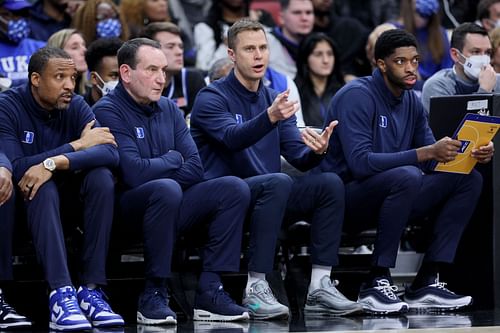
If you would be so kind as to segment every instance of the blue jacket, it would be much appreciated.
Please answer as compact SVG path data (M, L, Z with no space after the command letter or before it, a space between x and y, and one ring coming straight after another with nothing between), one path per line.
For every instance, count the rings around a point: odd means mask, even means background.
M173 179L184 188L186 188L203 180L203 169L199 155L181 112L172 101L162 96L158 102L147 105L142 105L136 102L124 88L120 82L113 91L99 100L93 107L97 119L104 125L110 128L118 144L118 149L120 156L120 169L122 182L129 188L133 188L152 180L163 178Z
M8 89L0 95L0 142L5 153L12 163L14 179L18 181L31 166L41 163L44 159L62 154L68 158L70 163L70 170L82 170L102 166L114 167L118 165L118 154L116 148L112 145L99 145L80 151L75 151L69 143L80 138L82 131L86 125L95 118L92 112L81 96L74 95L68 109L62 111L58 110L47 111L38 105L32 95L30 84Z
M395 97L387 87L380 72L377 68L371 77L364 77L351 82L338 91L331 101L327 113L326 124L335 119L339 121L330 140L330 146L328 154L318 169L322 171L334 171L346 182L371 176L381 172L395 167L407 165L418 165L416 148L434 143L435 139L428 125L426 114L419 99L412 90L407 90L399 97Z
M8 169L10 171L12 171L12 167L10 162L6 156L5 154L0 152L0 167L4 167Z
M248 90L237 80L233 70L226 78L218 80L201 90L196 99L191 116L191 132L200 152L205 169L205 177L209 179L227 175L233 175L243 178L264 174L280 172L281 168L280 155L284 156L287 161L300 170L307 170L318 165L321 160L320 156L316 154L303 143L294 116L288 119L273 125L270 121L267 112L278 92L266 87L261 83L256 93Z

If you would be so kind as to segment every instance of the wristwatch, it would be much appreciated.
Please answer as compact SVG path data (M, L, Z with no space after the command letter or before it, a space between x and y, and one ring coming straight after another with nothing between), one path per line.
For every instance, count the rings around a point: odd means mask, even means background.
M44 160L43 163L44 168L51 172L55 171L56 167L55 161L52 159L50 158L48 158Z

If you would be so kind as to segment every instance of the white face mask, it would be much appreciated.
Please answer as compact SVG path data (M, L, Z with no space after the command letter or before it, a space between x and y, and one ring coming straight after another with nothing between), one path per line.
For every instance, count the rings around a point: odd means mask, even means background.
M474 80L478 80L479 75L481 70L485 65L490 64L491 59L489 55L473 55L469 57L465 57L461 52L460 55L466 59L463 64L464 72L469 79Z
M103 96L104 96L111 92L117 85L119 81L117 80L112 80L105 82L104 81L96 71L95 73L96 77L100 80L103 85L101 88L98 84L97 87L101 92Z

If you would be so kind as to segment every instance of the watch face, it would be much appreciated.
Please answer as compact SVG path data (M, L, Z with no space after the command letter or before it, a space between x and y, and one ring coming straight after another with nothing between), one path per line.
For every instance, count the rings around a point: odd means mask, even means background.
M56 167L54 160L50 159L45 159L47 160L44 160L43 164L46 169L50 171L54 171Z

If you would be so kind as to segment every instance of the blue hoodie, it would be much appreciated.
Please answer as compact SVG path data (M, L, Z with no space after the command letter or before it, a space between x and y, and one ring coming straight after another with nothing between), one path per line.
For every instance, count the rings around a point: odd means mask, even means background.
M281 168L280 154L284 156L287 161L300 170L307 170L318 165L322 158L303 143L296 122L295 116L272 125L266 110L271 106L278 93L274 90L266 87L261 82L256 92L249 91L242 85L232 71L227 77L213 82L199 92L194 104L191 117L191 132L199 150L205 169L205 177L209 179L222 176L232 175L244 178L264 174L280 172Z
M395 97L387 87L380 71L376 69L371 76L358 79L351 82L338 91L331 101L327 113L326 123L336 119L340 122L331 136L329 152L317 170L335 172L346 182L371 176L386 170L400 166L409 165L418 165L416 148L432 144L435 140L427 121L427 117L420 100L412 90L405 90L401 96Z
M162 96L159 101L147 105L143 105L136 102L125 89L120 82L113 91L99 100L93 107L97 119L104 125L110 128L117 142L120 156L120 169L123 182L126 187L133 188L155 179L168 178L176 180L184 189L203 180L203 169L199 155L181 112L173 102Z
M8 169L10 171L12 171L12 167L10 162L6 156L5 154L0 152L0 167L4 167Z
M70 163L70 170L83 170L102 166L113 167L118 165L118 154L116 148L112 145L97 145L81 151L75 151L69 143L80 138L82 131L88 123L96 118L81 96L74 95L67 110L47 110L38 105L31 93L31 87L29 83L22 86L12 88L0 94L0 142L5 153L12 163L14 178L18 182L31 166L41 163L44 159L62 154L67 157Z

